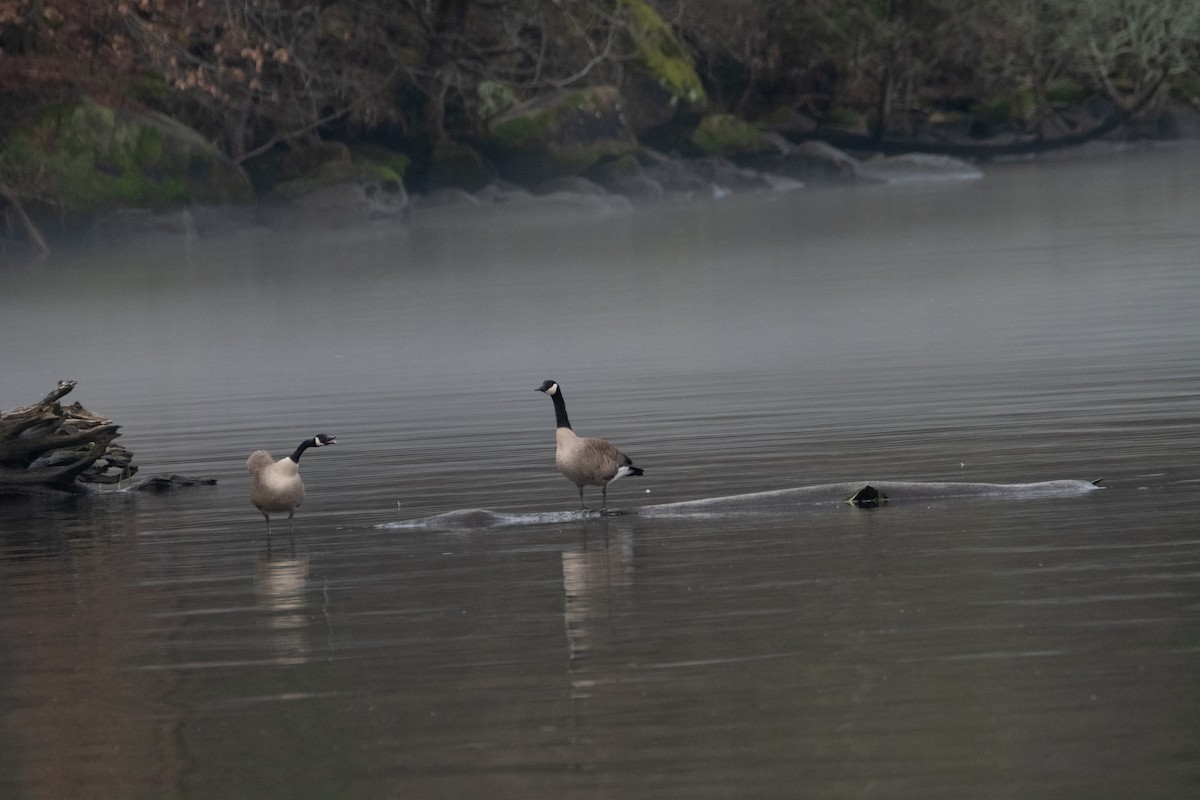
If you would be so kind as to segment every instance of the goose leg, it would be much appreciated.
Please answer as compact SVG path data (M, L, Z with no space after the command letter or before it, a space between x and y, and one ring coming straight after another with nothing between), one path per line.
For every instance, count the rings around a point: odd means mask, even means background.
M584 490L583 485L577 485L578 490L580 499L581 510L585 511L589 510L584 503L583 494Z
M606 485L602 487L602 515L607 515L607 503L606 501L607 487Z

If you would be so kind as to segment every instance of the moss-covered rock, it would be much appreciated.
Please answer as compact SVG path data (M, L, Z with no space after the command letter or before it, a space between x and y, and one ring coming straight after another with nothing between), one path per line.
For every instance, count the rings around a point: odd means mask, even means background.
M976 118L993 125L998 125L1012 122L1023 123L1033 116L1036 109L1036 100L1031 90L1023 88L998 94L973 104L971 110Z
M403 183L403 176L396 168L405 169L408 161L400 154L400 162L373 158L363 153L354 153L342 158L326 161L305 176L278 184L269 195L264 210L265 221L277 227L341 226L365 221L398 217L406 210L408 198Z
M619 88L627 101L627 114L630 124L636 132L669 122L681 108L697 111L703 108L707 102L706 94L689 56L670 27L649 3L639 0L618 0L617 7L630 19L629 34L633 56L629 61Z
M637 142L622 113L622 98L614 86L597 86L558 92L525 102L494 118L489 124L489 137L481 146L492 159L502 177L528 185L561 175L579 174L602 160L632 153L637 149Z
M433 191L450 188L461 189L471 192L477 191L495 180L496 174L480 153L466 144L448 141L435 144L430 154L424 186L425 191Z
M705 116L689 137L690 143L705 155L735 158L757 156L775 152L776 148L768 136L755 126L732 115L722 113Z
M119 207L160 208L182 203L248 203L254 196L246 173L194 130L161 115L107 107L86 98L74 103L45 109L9 132L0 151L0 170L9 184L22 198L56 207L67 213L87 213Z
M245 161L244 166L256 191L260 196L266 194L275 187L286 182L304 178L318 169L322 164L332 161L349 161L351 157L350 148L342 142L326 141L316 141L289 145L280 144L269 150Z
M387 147L371 144L359 144L352 149L350 157L353 162L371 164L388 171L402 181L406 178L407 172L411 164L411 158L406 154Z
M820 127L830 128L864 136L869 134L869 130L866 116L860 112L846 107L836 106L829 109L822 117L820 121Z
M346 159L325 162L303 177L284 182L275 187L273 191L276 195L287 198L295 198L344 183L362 183L389 184L386 188L396 192L402 184L402 178L391 168L366 160L356 160Z

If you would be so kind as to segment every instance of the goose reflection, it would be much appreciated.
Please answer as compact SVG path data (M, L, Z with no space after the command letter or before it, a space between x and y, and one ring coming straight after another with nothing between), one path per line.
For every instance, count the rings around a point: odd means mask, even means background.
M565 551L561 554L564 592L564 615L568 652L568 670L572 677L572 696L576 698L590 697L595 682L595 660L615 651L621 606L633 582L633 533L627 529L605 537L603 545L589 549L586 541L583 550Z
M267 633L267 642L274 656L274 662L281 664L297 664L308 660L311 650L307 635L308 621L306 595L309 573L309 557L274 558L264 554L257 560L255 572L255 595L260 613L260 620Z

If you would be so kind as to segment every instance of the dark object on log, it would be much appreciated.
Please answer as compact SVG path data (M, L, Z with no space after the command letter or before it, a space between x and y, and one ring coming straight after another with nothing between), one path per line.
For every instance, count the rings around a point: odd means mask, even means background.
M0 413L0 493L24 493L48 489L78 493L88 491L88 485L117 483L134 475L138 468L132 464L132 453L122 446L113 444L120 427L107 418L89 411L77 402L64 408L58 401L75 387L75 381L59 381L57 388L36 404Z
M846 500L846 502L857 507L864 508L873 508L887 502L887 496L872 486L868 484Z

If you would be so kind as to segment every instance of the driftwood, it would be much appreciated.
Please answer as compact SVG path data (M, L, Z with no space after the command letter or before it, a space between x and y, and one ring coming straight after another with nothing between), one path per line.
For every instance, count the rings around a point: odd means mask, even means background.
M0 493L22 493L47 489L71 492L83 492L100 484L112 484L130 478L138 469L132 462L132 453L114 442L120 427L107 418L89 411L78 402L65 407L58 401L75 387L75 381L60 381L55 389L36 404L0 413Z

